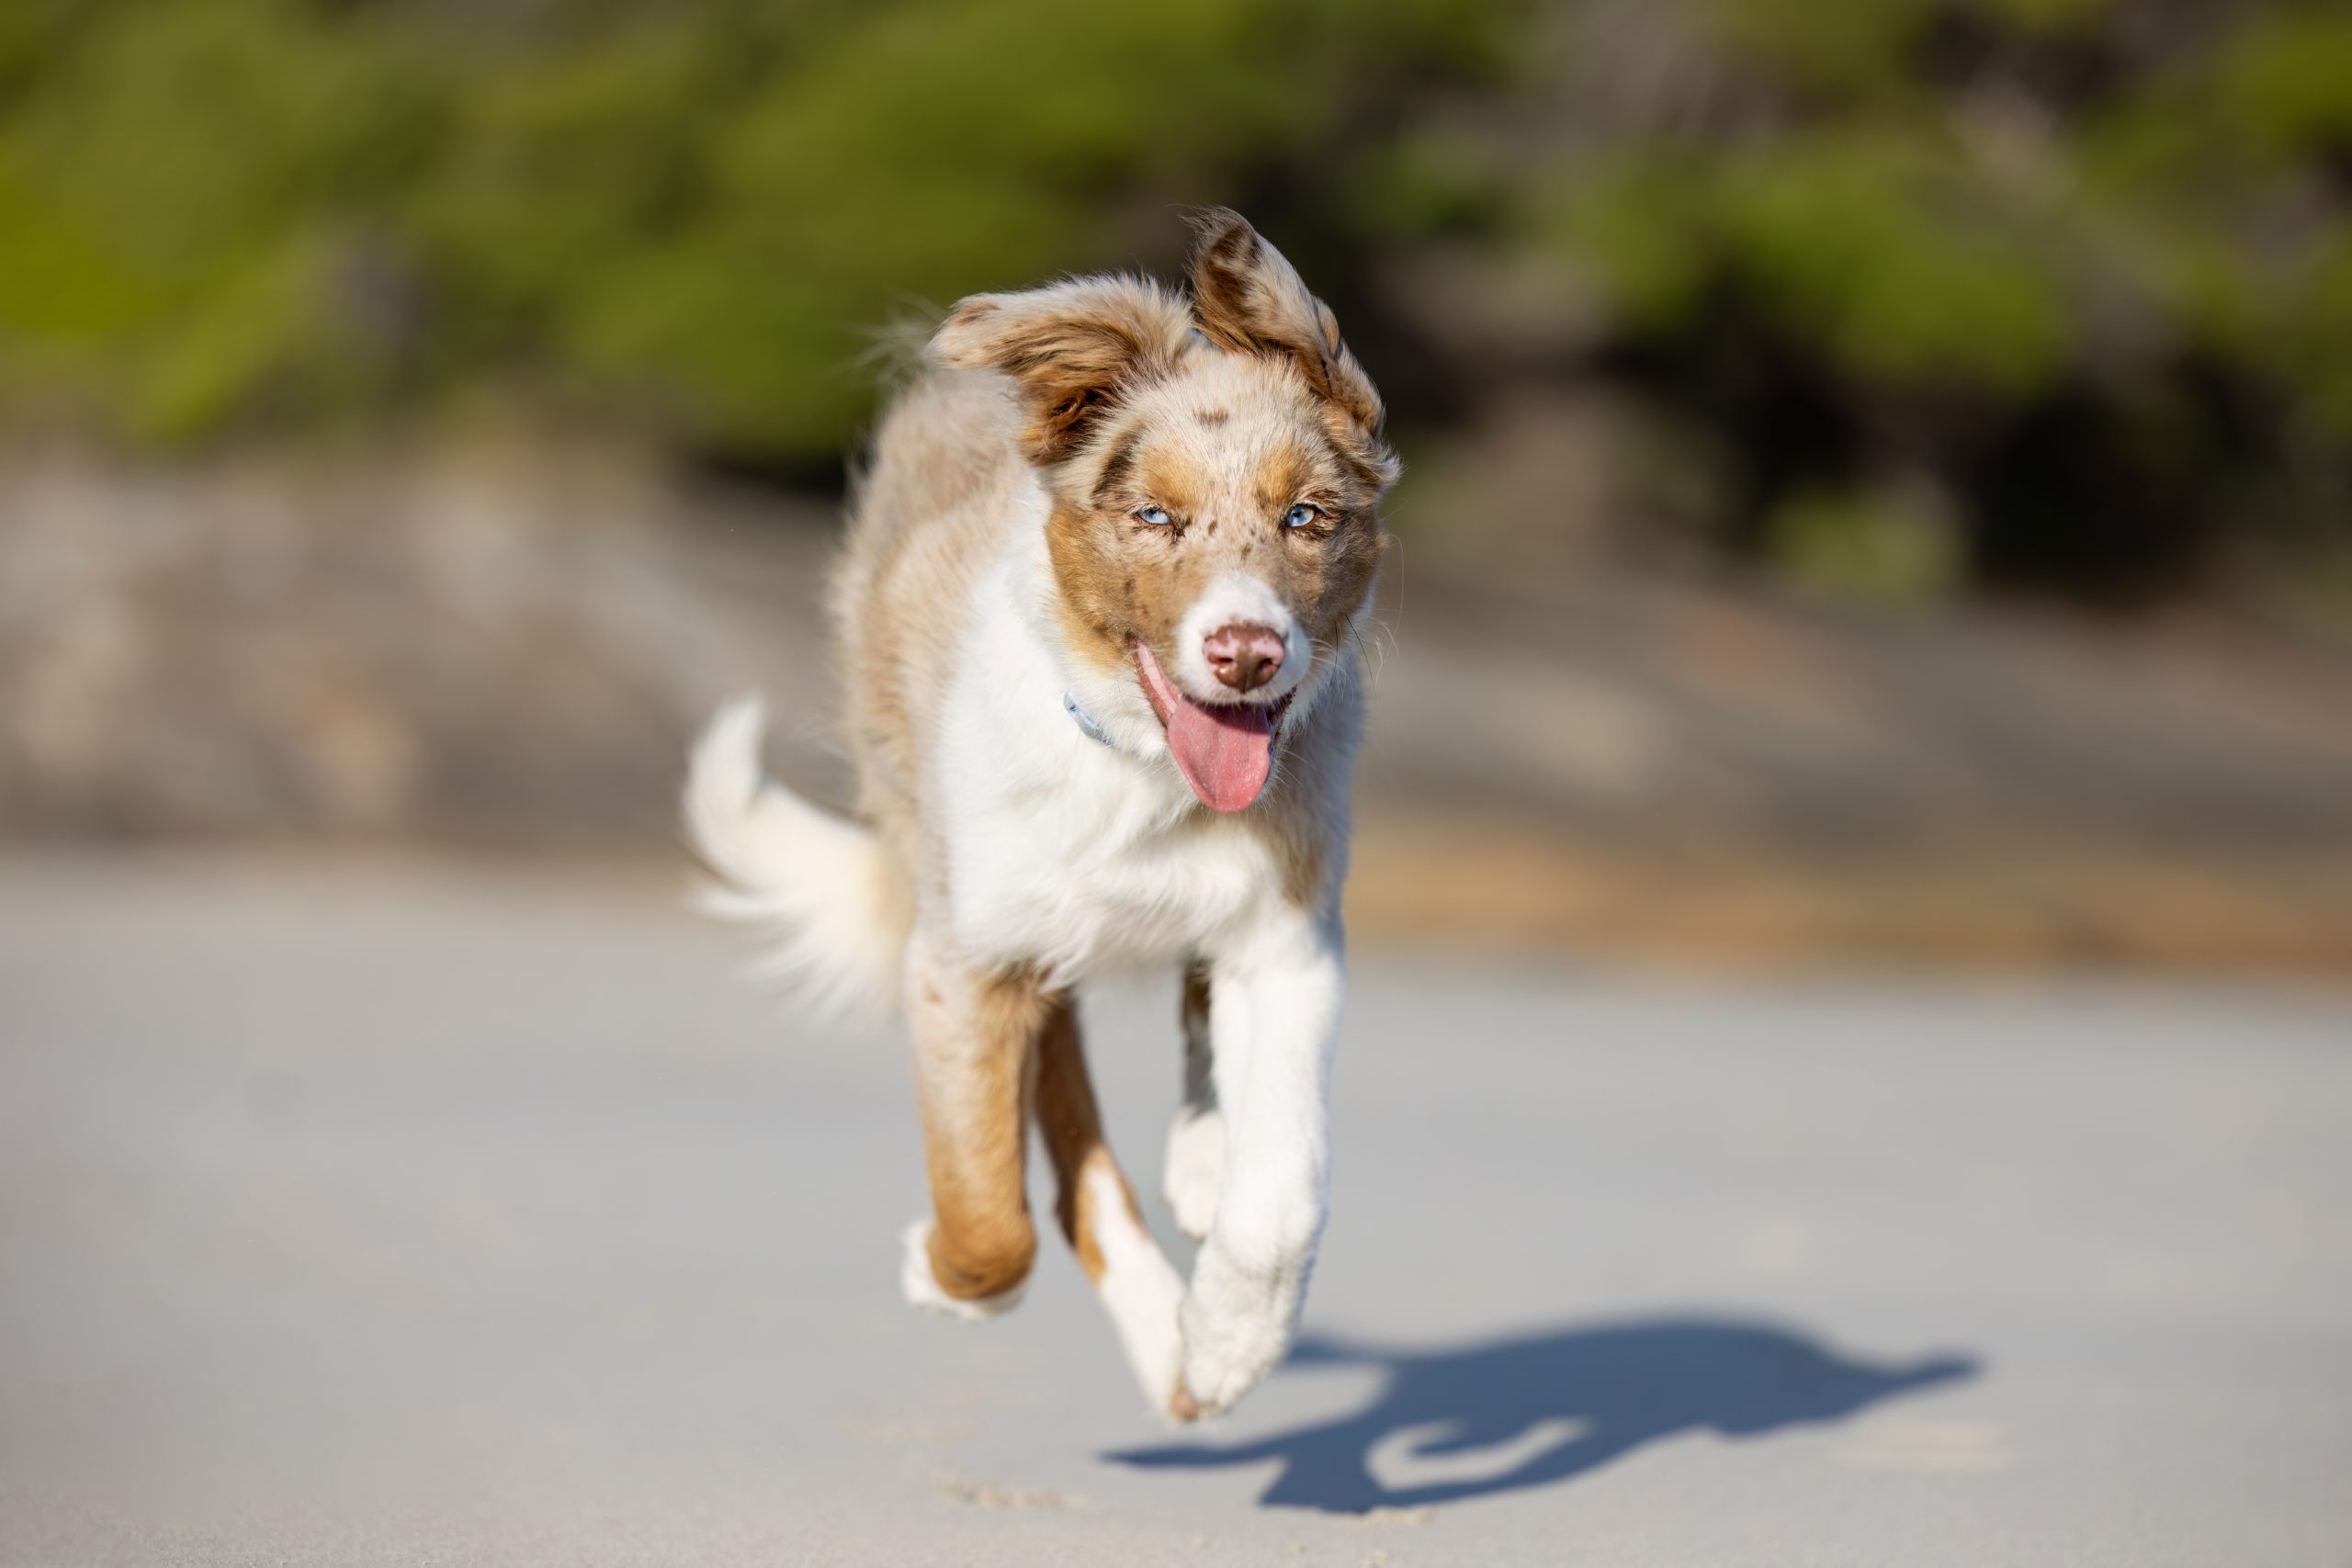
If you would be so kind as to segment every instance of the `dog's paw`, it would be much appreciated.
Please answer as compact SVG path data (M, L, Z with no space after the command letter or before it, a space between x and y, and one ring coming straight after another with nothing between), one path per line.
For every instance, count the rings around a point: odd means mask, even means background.
M1269 1374L1287 1350L1291 1336L1290 1315L1277 1307L1266 1292L1227 1292L1213 1289L1204 1292L1198 1279L1181 1313L1184 1353L1182 1387L1171 1408L1181 1420L1220 1413L1230 1408ZM1186 1394L1193 1411L1185 1413Z
M1145 1342L1129 1348L1132 1365L1148 1408L1162 1420L1180 1425L1198 1420L1202 1411L1186 1388L1183 1371L1183 1350L1175 1302L1168 1306L1164 1336L1148 1337Z
M1195 1419L1199 1412L1185 1391L1183 1381L1183 1346L1179 1316L1184 1290L1182 1280L1153 1247L1146 1257L1123 1258L1107 1269L1096 1285L1121 1337L1123 1348L1148 1404L1157 1414L1181 1423Z
M982 1322L1002 1314L1019 1303L1025 1287L1020 1283L994 1296L969 1301L948 1296L938 1285L930 1263L929 1244L934 1222L926 1218L912 1223L902 1234L901 1291L911 1305L972 1322Z
M1163 1195L1182 1233L1196 1243L1204 1240L1213 1226L1223 1174L1225 1134L1221 1113L1214 1110L1197 1111L1187 1109L1179 1112L1168 1136L1163 1178Z

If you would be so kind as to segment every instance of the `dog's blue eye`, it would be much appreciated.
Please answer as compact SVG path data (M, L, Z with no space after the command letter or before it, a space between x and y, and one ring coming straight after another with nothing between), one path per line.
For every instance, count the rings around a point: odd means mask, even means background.
M1156 505L1147 505L1136 510L1133 514L1138 521L1155 526L1169 526L1172 521L1169 512Z
M1312 526L1321 516L1320 509L1311 504L1301 502L1293 506L1285 515L1284 524L1285 528L1296 529Z

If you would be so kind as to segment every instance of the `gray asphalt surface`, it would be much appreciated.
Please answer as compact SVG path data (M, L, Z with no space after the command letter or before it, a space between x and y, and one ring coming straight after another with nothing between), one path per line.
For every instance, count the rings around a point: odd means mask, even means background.
M922 1195L909 1087L893 1037L811 1032L731 976L737 950L646 885L536 873L176 866L0 862L0 1562L88 1562L2114 1564L2352 1564L2352 1003L2306 992L1873 985L1691 988L1529 969L1467 972L1360 952L1337 1089L1337 1201L1298 1358L1221 1427L1173 1434L1147 1417L1073 1263L1052 1248L1017 1314L979 1328L916 1314L895 1299L896 1235ZM1171 987L1152 984L1092 999L1088 1017L1115 1142L1149 1189L1178 1076Z

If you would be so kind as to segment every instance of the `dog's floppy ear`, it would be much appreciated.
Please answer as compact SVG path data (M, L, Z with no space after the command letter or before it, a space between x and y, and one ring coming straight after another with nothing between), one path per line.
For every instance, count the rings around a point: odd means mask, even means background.
M1212 208L1194 218L1197 238L1189 270L1199 329L1215 344L1230 351L1286 355L1295 360L1312 389L1351 419L1372 447L1385 453L1379 441L1384 412L1377 391L1341 338L1336 319L1328 306L1310 292L1290 263L1236 211Z
M1076 453L1102 415L1117 406L1125 389L1167 371L1185 351L1193 324L1182 301L1155 284L1126 276L1077 279L1025 292L971 296L954 308L932 341L934 358L954 367L994 369L1017 382L1030 412L1023 444L1032 462L1057 464Z

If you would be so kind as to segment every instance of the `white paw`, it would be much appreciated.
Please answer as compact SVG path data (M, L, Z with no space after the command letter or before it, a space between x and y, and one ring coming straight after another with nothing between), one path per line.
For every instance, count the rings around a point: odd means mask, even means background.
M1276 1290L1246 1288L1238 1280L1226 1280L1220 1271L1204 1269L1197 1274L1179 1316L1183 1338L1185 1390L1203 1415L1227 1410L1269 1374L1288 1349L1292 1332L1292 1314Z
M1118 1333L1124 1349L1150 1406L1173 1419L1189 1419L1190 1403L1182 1396L1182 1346L1178 1314L1184 1293L1183 1280L1134 1216L1126 1189L1114 1170L1105 1163L1091 1167L1087 1175L1093 1235L1102 1265L1094 1286Z
M1024 1286L1018 1284L996 1295L976 1300L965 1300L948 1296L939 1286L931 1268L928 1247L934 1222L926 1217L911 1224L903 1234L901 1291L910 1304L967 1321L981 1322L999 1316L1019 1303Z
M1197 1111L1187 1110L1180 1111L1168 1135L1162 1193L1181 1231L1195 1243L1204 1240L1213 1226L1223 1176L1225 1135L1222 1115L1215 1110Z
M1136 1303L1136 1310L1124 1315L1115 1303L1112 1310L1121 1327L1123 1345L1148 1406L1161 1418L1180 1423L1195 1418L1198 1410L1186 1393L1182 1378L1183 1349L1179 1321L1181 1284L1169 1270L1171 1289L1159 1300Z

